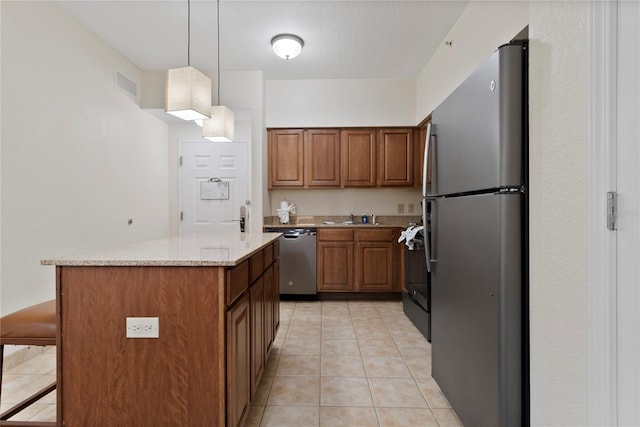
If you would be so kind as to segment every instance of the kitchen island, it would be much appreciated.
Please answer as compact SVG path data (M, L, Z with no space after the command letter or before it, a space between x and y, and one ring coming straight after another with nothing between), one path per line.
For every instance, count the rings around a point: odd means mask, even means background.
M101 253L43 260L42 265L56 265L56 289L58 318L57 357L57 424L66 427L94 425L116 426L239 426L244 422L279 324L279 295L277 286L279 271L279 233L242 233L238 232L169 238L139 243Z

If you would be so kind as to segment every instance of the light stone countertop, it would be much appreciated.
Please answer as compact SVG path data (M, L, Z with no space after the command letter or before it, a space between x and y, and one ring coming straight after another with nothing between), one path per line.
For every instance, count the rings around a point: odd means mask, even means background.
M240 263L281 236L281 233L242 233L238 231L223 233L207 233L178 237L171 237L155 240L141 242L93 253L59 257L42 260L41 265L72 266L234 266Z

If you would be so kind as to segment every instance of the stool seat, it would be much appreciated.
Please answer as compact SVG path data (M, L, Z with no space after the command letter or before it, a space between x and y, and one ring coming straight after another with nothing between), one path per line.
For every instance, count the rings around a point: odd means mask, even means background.
M56 301L52 300L31 306L9 314L0 318L0 340L2 344L9 345L36 345L43 346L56 344Z

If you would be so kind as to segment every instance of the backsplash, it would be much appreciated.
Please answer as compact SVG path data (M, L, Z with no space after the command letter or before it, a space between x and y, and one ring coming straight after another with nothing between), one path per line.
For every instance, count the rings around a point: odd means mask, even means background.
M277 215L276 210L280 207L281 201L285 200L296 205L298 215L349 215L352 211L355 216L368 215L420 215L421 189L404 187L400 188L324 189L268 190L270 204L269 212L264 212L265 215ZM399 212L399 205L402 205L403 212Z
M343 222L350 220L349 216L313 215L289 215L289 225L295 226L296 225L322 225L326 222L333 222L337 225L342 225ZM389 226L407 227L410 223L418 223L421 219L421 215L377 215L376 221L382 225ZM278 215L274 216L268 216L264 217L264 226L277 225L281 225ZM361 216L354 215L354 225L361 224ZM371 216L368 216L368 221L371 222Z

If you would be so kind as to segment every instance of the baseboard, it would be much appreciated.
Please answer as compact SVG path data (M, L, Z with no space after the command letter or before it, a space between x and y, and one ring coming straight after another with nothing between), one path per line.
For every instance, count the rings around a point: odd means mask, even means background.
M354 301L401 301L402 297L401 292L318 292L317 296L319 301L320 300Z

